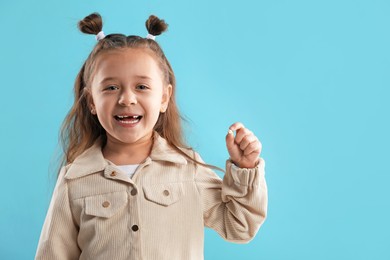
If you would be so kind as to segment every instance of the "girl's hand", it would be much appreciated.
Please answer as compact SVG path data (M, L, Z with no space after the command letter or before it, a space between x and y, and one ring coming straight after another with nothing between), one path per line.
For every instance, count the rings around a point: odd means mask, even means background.
M261 152L262 146L260 142L256 136L241 123L237 122L229 127L229 131L226 137L226 143L229 154L231 159L235 165L241 168L252 168L256 167L259 161L259 157ZM236 131L236 135L234 137L234 131Z

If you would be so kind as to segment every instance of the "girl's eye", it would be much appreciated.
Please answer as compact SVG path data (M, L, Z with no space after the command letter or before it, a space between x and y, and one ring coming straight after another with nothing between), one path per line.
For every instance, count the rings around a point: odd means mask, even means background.
M141 90L146 90L148 87L144 85L139 85L135 88Z
M111 86L106 87L106 90L111 90L109 91L116 90L119 88L113 85L109 85Z

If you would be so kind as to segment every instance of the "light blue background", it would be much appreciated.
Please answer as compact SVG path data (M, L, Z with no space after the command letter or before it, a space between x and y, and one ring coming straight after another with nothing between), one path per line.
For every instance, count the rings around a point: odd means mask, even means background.
M81 65L95 43L94 37L81 34L76 28L77 21L95 10L104 16L104 32L146 35L144 23L149 14L153 13L165 19L170 25L169 32L158 38L174 68L178 81L178 99L182 114L189 118L188 139L208 163L223 166L227 155L224 138L230 123L241 121L258 135L263 145L269 191L269 216L255 239L245 246L224 242L214 231L206 230L205 259L390 259L390 172L389 168L390 56L390 2L377 0L215 1L200 0L194 1L121 1L117 0L95 1L6 1L0 2L0 43L1 103L0 150L1 154L0 259L33 259L53 187L55 173L58 130L72 102L73 81Z

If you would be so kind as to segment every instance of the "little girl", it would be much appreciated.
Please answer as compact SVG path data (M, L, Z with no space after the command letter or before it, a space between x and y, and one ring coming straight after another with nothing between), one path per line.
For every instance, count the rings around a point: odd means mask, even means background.
M155 38L167 29L167 24L153 15L146 22L148 33L147 38L117 34L103 35L102 20L99 14L93 13L78 23L82 32L96 35L98 42L81 68L75 83L75 101L63 124L62 134L65 150L65 165L60 171L41 235L35 259L61 260L65 259L122 260L203 260L204 226L212 228L228 241L239 243L249 242L255 235L266 217L267 205L267 189L264 177L264 160L260 158L261 144L254 134L238 122L230 126L226 139L227 147L230 157L226 164L226 174L222 180L211 170L212 166L205 164L197 153L185 146L180 122L181 118L175 100L175 78L172 68Z

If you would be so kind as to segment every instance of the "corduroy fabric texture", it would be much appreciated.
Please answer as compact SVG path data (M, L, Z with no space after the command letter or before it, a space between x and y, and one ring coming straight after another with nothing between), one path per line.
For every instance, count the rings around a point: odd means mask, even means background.
M37 260L63 260L67 259L98 260L199 260L203 259L204 235L204 226L212 228L228 241L239 243L249 242L256 234L266 217L267 207L267 188L264 176L265 161L261 158L258 167L251 169L241 169L236 167L228 160L226 164L226 173L222 181L212 170L187 160L168 145L165 140L155 133L153 149L146 161L140 165L131 179L103 157L100 142L88 149L72 163L62 168L57 181L42 231L36 255ZM199 155L191 151L186 151L200 161Z

